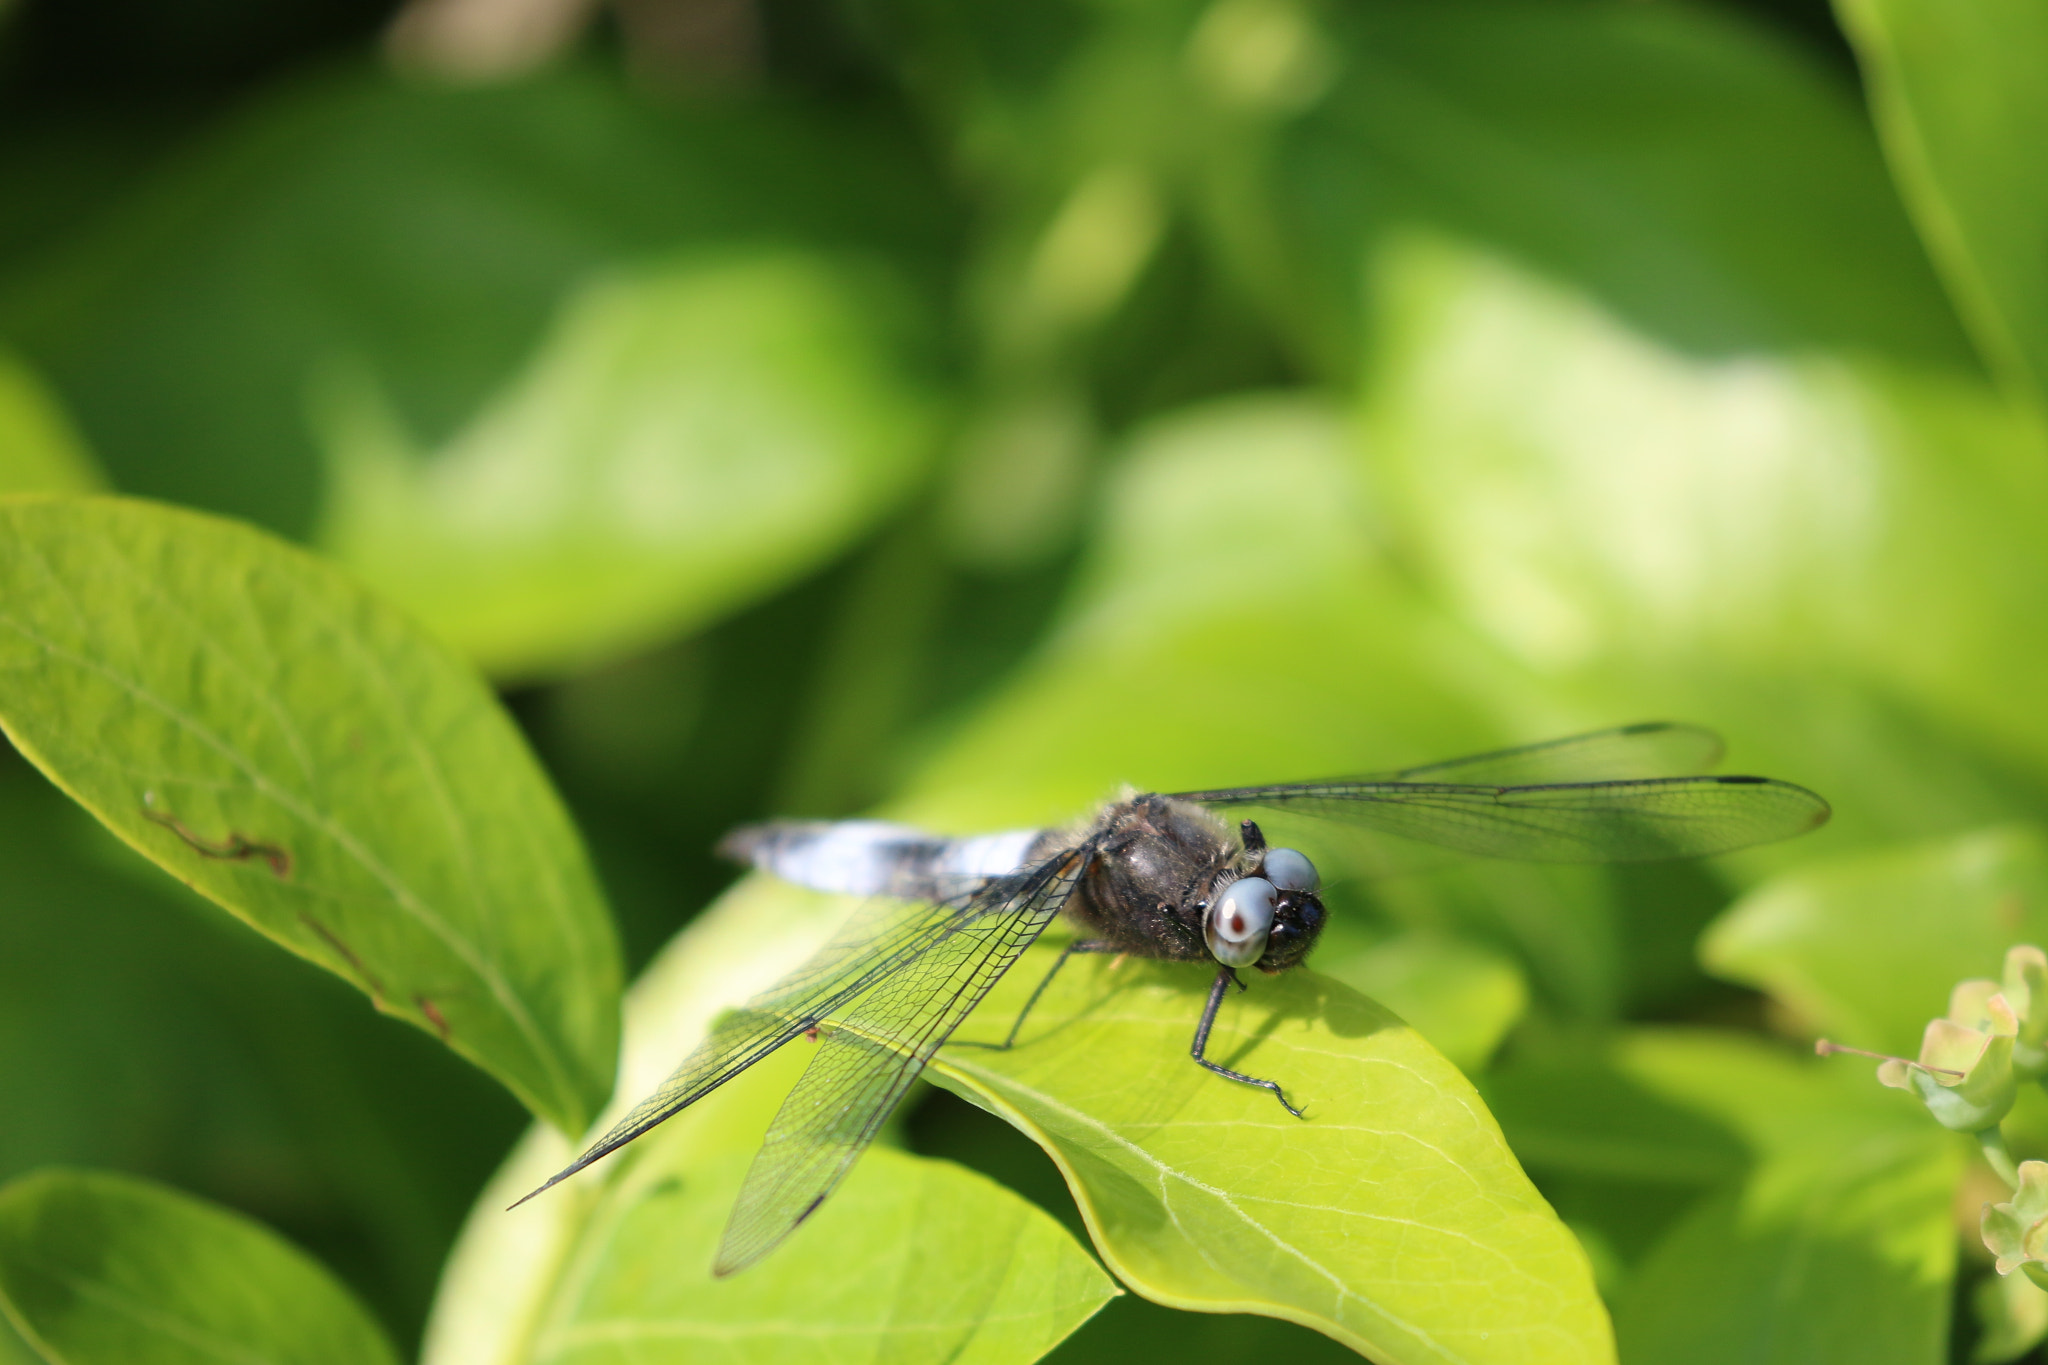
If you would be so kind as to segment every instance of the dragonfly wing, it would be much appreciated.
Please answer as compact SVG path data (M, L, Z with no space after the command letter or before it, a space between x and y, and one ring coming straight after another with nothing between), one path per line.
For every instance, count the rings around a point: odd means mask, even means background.
M1831 812L1822 797L1794 784L1753 777L1694 776L1503 787L1464 784L1401 782L1337 782L1297 784L1181 794L1181 799L1224 808L1258 807L1285 814L1311 816L1360 829L1483 856L1545 862L1628 862L1706 856L1796 835L1823 824Z
M945 902L872 901L849 920L832 941L769 990L717 1018L710 1033L668 1079L571 1164L517 1202L522 1203L636 1139L833 1014L851 1000L918 959L976 913L977 895L965 895Z
M1717 765L1725 749L1719 736L1702 727L1666 722L1653 722L1624 726L1446 761L1374 776L1379 780L1505 787L1651 778L1703 774Z
M1067 850L1026 873L991 882L940 940L925 947L919 956L851 1001L821 1031L818 1053L781 1107L748 1173L721 1244L714 1272L723 1276L744 1268L772 1250L826 1199L934 1053L1063 908L1092 856L1092 846Z

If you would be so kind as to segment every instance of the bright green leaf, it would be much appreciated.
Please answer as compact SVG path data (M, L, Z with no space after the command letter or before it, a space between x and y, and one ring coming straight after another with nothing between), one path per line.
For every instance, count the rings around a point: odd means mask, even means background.
M857 276L809 255L760 253L697 259L617 277L577 295L527 370L433 458L422 461L397 421L362 385L336 385L329 426L336 481L321 541L332 553L405 605L492 673L527 677L638 649L790 580L840 549L906 492L932 447L931 411L894 361L886 301Z
M1036 1360L1117 1292L1102 1271L1050 1216L999 1185L952 1164L878 1147L869 1152L794 1243L776 1261L720 1282L708 1273L728 1214L752 1158L750 1151L640 1166L633 1182L599 1213L605 1233L579 1246L561 1296L533 1343L536 1363L697 1361L707 1352L747 1362L837 1360L1005 1365Z
M1988 359L2036 399L2048 398L2048 185L2039 173L2041 149L2048 141L2048 12L2032 0L1978 0L1964 5L1933 0L1837 0L1836 11L1858 51L1879 126L1898 181L1963 313Z
M1750 1145L1756 1165L1736 1189L1703 1200L1638 1267L1616 1305L1616 1330L1625 1360L1668 1365L1745 1360L1764 1365L1932 1365L1945 1359L1956 1240L1951 1208L1964 1157L1955 1139L1863 1073L1795 1057L1760 1041L1728 1035L1652 1032L1624 1041L1614 1059L1622 1072L1665 1099L1727 1124Z
M1615 714L1668 714L1708 722L1731 737L1736 767L1805 782L1829 797L1854 792L1818 840L1838 842L1984 823L2033 795L2010 776L2020 764L2048 773L2048 714L2012 681L2048 668L2042 633L2018 628L2048 597L2048 557L2037 529L2048 512L2048 468L2042 430L1980 382L1822 357L1697 359L1653 342L1577 296L1502 262L1436 239L1407 239L1380 262L1386 309L1364 448L1392 526L1428 585L1461 617L1528 666L1540 690ZM1803 839L1745 864L1767 866L1820 845Z
M1999 977L2005 948L2021 941L2048 945L2048 842L2032 827L2008 826L1936 842L1889 848L1811 864L1767 882L1733 905L1702 940L1702 958L1715 973L1766 990L1815 1030L1848 1045L1916 1056L1925 1023L1946 1013L1951 990L1961 979Z
M376 1324L321 1265L270 1231L238 1215L151 1182L107 1173L51 1170L22 1177L0 1190L0 1311L54 1365L213 1365L225 1361L262 1361L282 1365L370 1365L397 1360Z
M532 1203L506 1211L572 1155L561 1135L537 1127L485 1190L446 1275L423 1357L431 1365L548 1365L554 1362L697 1360L713 1349L750 1362L790 1360L1029 1362L1050 1349L1117 1292L1112 1282L1052 1218L1009 1191L949 1163L908 1156L883 1144L865 1154L846 1182L783 1248L739 1276L714 1281L709 1269L744 1172L771 1117L809 1059L801 1041L770 1057L650 1135ZM704 1033L715 1014L767 985L821 944L849 903L754 878L742 884L676 938L637 983L630 999L620 1095L610 1120L657 1083Z
M1206 1073L1185 1056L1210 975L1200 967L1083 959L1064 970L1035 1008L1016 1049L1005 1052L949 1047L935 1065L938 1080L1030 1133L1060 1164L1103 1257L1126 1283L1156 1301L1199 1311L1266 1313L1314 1327L1383 1362L1610 1360L1609 1331L1584 1254L1523 1174L1471 1085L1408 1026L1349 988L1305 970L1253 981L1248 994L1223 1006L1207 1053L1230 1068L1278 1080L1307 1118L1288 1116L1268 1093ZM1016 967L957 1036L995 1036L1017 1012L1053 957L1045 948Z
M0 722L21 751L128 843L266 935L360 986L380 1009L429 1030L501 1080L536 1113L567 1131L579 1132L610 1090L617 1035L618 954L609 919L573 827L520 736L473 672L335 569L243 526L147 503L96 499L0 502Z
M20 362L0 351L0 494L24 492L74 493L95 491L102 483L87 451L45 386Z

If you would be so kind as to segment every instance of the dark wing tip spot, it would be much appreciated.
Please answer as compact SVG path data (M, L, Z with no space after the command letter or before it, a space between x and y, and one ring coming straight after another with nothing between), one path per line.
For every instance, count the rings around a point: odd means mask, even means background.
M1713 778L1718 783L1733 785L1761 785L1769 783L1773 780L1765 777L1750 775L1723 775Z
M1618 733L1630 735L1654 733L1678 728L1675 722L1661 721L1639 722L1620 727Z

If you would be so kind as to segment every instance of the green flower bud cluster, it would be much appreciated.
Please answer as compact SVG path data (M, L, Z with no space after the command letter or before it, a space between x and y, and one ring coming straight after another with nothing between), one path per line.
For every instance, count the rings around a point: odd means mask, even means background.
M1985 1244L1995 1257L1998 1274L2008 1275L2018 1268L2042 1288L2048 1288L2048 1162L2029 1160L2018 1166L2018 1187L2011 1202L1985 1205L1982 1220L1982 1232Z
M2019 1084L2039 1080L2048 1069L2048 955L2032 945L2017 945L2007 953L2002 981L1968 980L1955 986L1946 1017L1928 1023L1917 1061L1887 1059L1878 1068L1878 1078L1884 1085L1915 1092L1939 1123L1954 1130L1980 1134L1997 1127L2012 1107Z
M2048 1079L2048 955L2036 946L2018 945L2007 951L2001 980L1967 980L1954 987L1946 1016L1928 1023L1917 1059L1884 1058L1876 1073L1883 1084L1915 1094L1940 1124L1976 1136L1990 1165L2016 1191L2011 1201L1985 1205L1981 1232L2002 1276L2019 1270L2048 1290L2048 1161L2012 1162L2000 1126L2015 1102L2020 1085ZM1822 1041L1821 1052L1855 1051Z

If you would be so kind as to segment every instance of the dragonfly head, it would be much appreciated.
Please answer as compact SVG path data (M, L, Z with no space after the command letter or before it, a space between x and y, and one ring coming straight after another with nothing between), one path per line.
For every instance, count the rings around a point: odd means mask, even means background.
M1317 895L1320 880L1311 862L1295 849L1262 849L1263 857L1257 874L1241 876L1211 896L1204 918L1204 936L1211 955L1229 967L1255 966L1270 973L1297 965L1313 946L1323 926L1326 913Z

